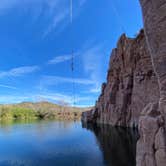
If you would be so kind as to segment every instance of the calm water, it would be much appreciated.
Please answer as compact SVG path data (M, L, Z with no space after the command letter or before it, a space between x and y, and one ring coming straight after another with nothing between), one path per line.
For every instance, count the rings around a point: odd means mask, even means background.
M43 122L6 124L0 124L0 166L108 166L135 166L135 150L137 135L134 131L131 131L118 128L114 128L106 126L84 126L79 122L58 122L47 121Z

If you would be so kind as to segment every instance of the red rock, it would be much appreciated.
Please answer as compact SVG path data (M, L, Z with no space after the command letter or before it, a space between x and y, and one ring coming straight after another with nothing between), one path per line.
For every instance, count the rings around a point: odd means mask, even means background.
M140 138L137 144L137 166L166 166L166 91L166 0L140 0L143 12L145 35L144 35L143 31L134 39L129 39L123 34L118 43L117 48L112 51L107 78L107 82L103 85L102 92L93 111L90 112L91 116L88 116L96 123L103 123L121 126L135 126L139 125ZM86 121L85 115L84 117L85 121Z
M150 112L154 114L144 115L147 121L153 116L158 122L158 128L156 133L156 127L154 131L155 124L151 124L144 123L144 125L140 122L139 127L140 125L140 138L137 145L137 166L151 166L151 163L147 163L147 161L144 156L151 152L151 158L153 161L152 165L159 166L166 166L166 131L165 133L166 125L166 0L140 0L142 8L143 13L144 23L145 35L149 51L151 56L151 60L153 63L153 68L156 74L158 80L160 96L158 100L157 100L159 108L155 110L151 107L145 108ZM145 152L147 146L153 148L153 151L149 151ZM143 126L149 130L146 131L142 131ZM143 137L148 138L147 140L143 141ZM157 116L158 112L161 114ZM156 116L154 115L156 110ZM143 150L140 150L142 146ZM142 119L142 117L139 118ZM144 153L141 152L144 151Z
M143 30L141 30L140 34L134 39L127 38L125 35L122 35L117 44L117 48L113 50L111 55L107 77L107 82L102 85L102 92L98 100L94 109L91 113L96 111L95 117L92 115L88 117L93 119L93 122L100 123L115 125L120 126L138 126L138 121L140 114L143 109L148 103L157 101L159 97L159 90L158 85L157 78L154 73L149 53L146 45L145 38ZM84 116L84 120L86 121L86 117Z

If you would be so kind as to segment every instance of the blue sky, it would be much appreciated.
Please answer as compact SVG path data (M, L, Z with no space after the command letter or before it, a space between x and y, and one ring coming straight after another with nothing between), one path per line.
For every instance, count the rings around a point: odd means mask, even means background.
M94 105L100 93L101 82L105 82L111 50L116 46L117 41L121 34L125 32L130 37L135 36L142 27L142 19L139 0L73 0L73 12L72 16L73 24L70 23L71 18L70 9L70 0L1 0L0 3L0 86L0 103L16 103L24 101L49 101L54 102L65 101L71 104L73 103L73 91L71 65L71 52L74 51L74 80L76 89L75 96L76 105L81 106L87 106Z

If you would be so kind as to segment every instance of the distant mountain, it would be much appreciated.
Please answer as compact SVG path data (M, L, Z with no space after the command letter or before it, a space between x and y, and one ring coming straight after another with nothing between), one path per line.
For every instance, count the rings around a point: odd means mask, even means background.
M40 119L67 119L69 120L80 119L82 112L92 109L91 107L83 108L76 107L72 107L64 103L58 104L51 103L49 102L44 101L42 102L34 102L36 103L30 102L24 102L17 104L10 104L0 105L0 119L33 119L31 118Z

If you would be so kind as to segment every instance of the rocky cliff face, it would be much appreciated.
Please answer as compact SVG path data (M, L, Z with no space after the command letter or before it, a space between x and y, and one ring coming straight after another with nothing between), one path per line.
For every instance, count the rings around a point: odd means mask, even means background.
M158 101L159 95L159 89L158 85L157 78L153 70L152 64L149 52L146 44L145 37L143 30L141 30L140 34L134 39L127 38L125 35L122 35L117 44L117 48L112 51L107 78L107 82L102 85L102 92L98 100L94 109L88 112L83 113L82 120L91 122L109 124L116 126L137 126L140 114L143 109L148 103L152 103Z
M166 0L140 0L143 14L144 21L145 37L142 32L135 40L126 39L123 35L120 40L117 49L113 50L108 74L107 83L103 84L102 93L96 105L95 109L83 114L82 119L84 121L107 123L114 125L129 126L133 126L138 125L139 128L140 138L137 144L137 166L166 166Z
M165 136L164 119L160 112L159 111L158 102L156 103L149 103L143 110L139 119L139 129L140 137L137 143L137 166L165 166L166 164L166 147Z
M158 79L160 96L156 103L150 103L145 108L142 113L139 122L139 128L140 138L137 144L137 166L166 166L166 0L140 0L142 8L144 21L144 25L146 40L151 57L151 61L153 62L153 67Z

